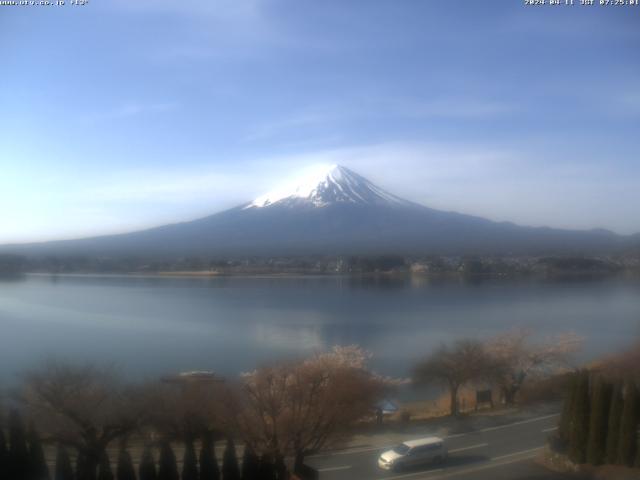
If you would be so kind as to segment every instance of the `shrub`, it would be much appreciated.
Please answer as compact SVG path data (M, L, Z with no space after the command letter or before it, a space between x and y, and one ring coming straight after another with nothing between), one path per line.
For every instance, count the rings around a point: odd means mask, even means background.
M561 374L559 375L554 375L548 378L536 378L524 383L518 397L518 403L523 404L529 404L562 400L566 395L570 387L571 374Z

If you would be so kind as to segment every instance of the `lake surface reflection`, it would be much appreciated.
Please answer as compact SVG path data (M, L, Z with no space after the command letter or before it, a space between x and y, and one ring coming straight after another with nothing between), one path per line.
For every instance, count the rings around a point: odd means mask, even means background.
M48 356L115 364L131 377L144 377L185 370L204 369L229 374L250 370L259 364L281 358L301 356L339 344L358 344L374 353L373 366L381 374L407 376L413 363L441 343L464 337L485 338L517 326L528 327L541 336L572 330L586 337L582 358L590 358L627 346L640 335L640 281L616 278L573 281L527 280L435 281L424 278L279 277L169 278L150 277L30 275L20 279L0 281L0 383L12 382L16 375Z

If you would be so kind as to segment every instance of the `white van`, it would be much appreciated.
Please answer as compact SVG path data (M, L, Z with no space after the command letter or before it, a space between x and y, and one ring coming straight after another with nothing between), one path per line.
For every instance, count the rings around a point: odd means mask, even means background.
M386 470L406 468L404 467L423 465L429 463L437 463L445 461L448 455L447 449L442 438L437 437L428 437L420 439L407 441L381 454L378 460L378 466Z

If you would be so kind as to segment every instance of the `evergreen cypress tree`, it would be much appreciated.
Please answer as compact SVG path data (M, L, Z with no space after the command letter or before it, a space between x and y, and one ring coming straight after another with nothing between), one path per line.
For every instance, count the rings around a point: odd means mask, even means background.
M87 457L88 454L85 452L78 452L76 467L76 480L97 480L97 470L100 458L99 457L97 462L92 459Z
M76 459L76 463L75 476L76 480L90 480L89 475L87 471L87 462L85 461L84 452L78 452Z
M124 447L119 450L117 469L116 472L116 476L117 480L136 480L135 472L132 460L130 455Z
M274 466L275 475L277 480L289 480L288 470L285 464L283 455L277 455Z
M607 424L609 409L609 404L611 400L611 385L606 382L600 375L595 380L591 400L591 415L589 427L589 437L587 451L587 463L594 465L599 465L604 462L606 449Z
M243 455L242 468L242 480L254 480L258 479L259 472L260 460L252 448L246 444Z
M182 480L198 480L198 476L197 459L196 453L192 439L188 438L185 442L185 447L183 460L182 473Z
M155 461L152 450L149 446L145 446L141 459L139 466L139 480L157 480L157 473Z
M56 457L55 471L54 480L73 480L74 478L73 470L70 458L66 449L62 446L58 446Z
M215 444L212 440L212 437L209 433L204 436L199 458L200 474L200 480L220 480L220 473L218 464L215 453Z
M569 458L575 463L580 464L585 463L587 447L589 422L589 375L588 371L581 371L578 375L572 409L571 422L569 428Z
M636 448L638 417L638 396L636 387L634 383L630 381L625 384L623 407L620 430L620 438L618 446L618 464L629 466L633 466Z
M570 375L567 384L567 391L565 397L561 416L558 427L558 437L564 446L568 445L569 441L569 434L573 409L573 404L575 396L578 374L574 373Z
M31 427L27 435L29 452L29 479L34 480L50 480L50 475L43 449L40 439L36 431Z
M114 480L114 476L112 472L110 461L108 454L105 450L101 456L98 469L98 475L97 480Z
M163 441L160 448L159 466L157 480L179 480L179 476L176 459L175 455L168 441Z
M0 426L0 478L8 478L8 451L5 436L3 431Z
M8 478L15 480L26 480L30 474L29 463L29 455L24 427L20 415L16 410L12 410L9 415L8 421L9 433L9 444L8 467L9 473Z
M622 390L622 385L620 382L616 382L613 388L609 411L606 450L606 463L610 464L614 464L617 462L618 452L618 446L620 434L620 425L623 407Z
M259 471L258 476L258 480L276 480L276 478L273 460L270 455L264 454L260 457Z
M233 440L230 437L227 442L223 457L222 474L223 480L240 480L240 474L235 447Z

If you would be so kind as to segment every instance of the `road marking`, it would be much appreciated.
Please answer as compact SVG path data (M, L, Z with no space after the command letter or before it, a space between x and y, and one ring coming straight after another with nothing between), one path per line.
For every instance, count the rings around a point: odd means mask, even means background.
M476 472L488 469L496 468L502 466L520 462L535 457L536 452L544 447L539 447L537 448L518 452L504 456L494 458L490 461L478 466L469 468L451 471L440 475L432 476L432 473L443 471L444 469L433 470L429 471L417 472L413 474L404 475L393 477L384 477L377 480L393 480L421 474L425 476L417 478L415 480L438 480ZM518 454L521 455L527 454L517 458L499 462L492 462L502 458L511 457Z
M522 451L512 453L495 457L494 457L489 460L494 461L500 460L502 459L512 457L519 455L527 454L539 451L540 450L545 447L540 446L542 447L538 447Z
M436 469L411 473L389 477L384 477L384 479L379 479L382 480L394 480L399 479L406 478L418 475L422 475L429 474L437 472L444 471L443 467L438 469Z
M352 467L351 465L347 465L345 466L329 467L325 468L317 469L318 472L326 472L344 470L351 469Z
M558 428L556 425L555 427L547 428L548 429L543 429L542 432L545 433L553 431L558 429Z
M336 455L345 455L361 453L378 450L387 450L391 448L397 444L390 446L370 447L353 449L347 450L343 450L318 454L307 456L304 458L311 458L328 457Z
M455 453L472 449L486 447L490 444L486 443L482 443L480 444L473 445L471 446L465 447L449 450L449 453Z
M395 444L394 445L382 447L370 447L358 449L339 451L331 453L308 456L307 458L311 458L326 457L336 455L342 455L362 453L369 452L369 451L382 450L380 451L391 449ZM475 445L468 447L451 450L448 452L452 453L469 449L482 447L483 446L488 446L488 444L484 443L482 444ZM447 439L453 437L444 437Z
M537 447L492 458L478 466L447 472L448 468L439 468L432 470L396 475L392 477L382 477L382 480L399 480L403 478L407 478L416 477L417 480L435 480L463 475L489 469L520 462L535 457L538 451L545 447ZM317 471L321 472L328 472L338 470L347 470L352 468L351 464L339 467L334 467L322 468ZM468 447L464 450L471 448L478 448L487 444L479 444ZM433 473L446 472L444 474L433 476ZM424 475L421 477L417 477L418 475ZM505 461L499 460L510 459Z
M561 415L558 412L557 414L553 414L507 424L464 433L455 434L444 437L445 440L455 438L496 430L543 420L555 417ZM327 457L337 455L345 455L369 452L378 450L381 451L387 450L398 444L392 444L394 445L382 446L377 446L349 449L339 450L306 456L310 459L313 458Z
M479 432L485 432L492 431L519 425L531 423L555 417L561 415L558 413L554 414L535 418L512 423L510 424L487 428L479 430Z
M436 480L463 475L489 469L496 468L502 466L520 462L526 460L535 456L535 454L528 456L497 463L487 463L480 466L451 472L445 474L432 477L424 477L425 479L432 480Z

